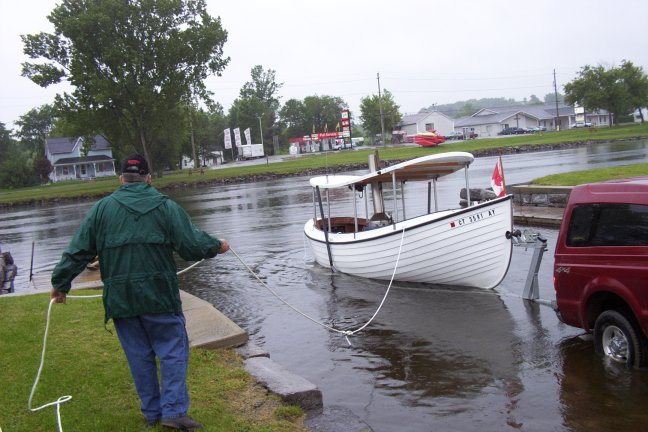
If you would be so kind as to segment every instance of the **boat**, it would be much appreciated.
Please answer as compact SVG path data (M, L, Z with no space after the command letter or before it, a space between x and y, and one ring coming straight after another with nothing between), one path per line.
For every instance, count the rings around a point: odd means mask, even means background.
M436 133L436 130L429 130L424 132L418 133L414 136L414 142L420 146L425 147L430 147L437 146L445 141L445 137Z
M466 191L470 191L467 171L474 158L472 154L464 152L448 152L417 158L380 169L377 154L369 156L370 173L363 175L326 175L311 178L314 216L304 224L304 235L317 264L344 273L365 278L400 281L491 289L498 285L507 273L512 253L512 195L481 201L471 200L470 194L466 194L465 205L450 209L438 210L437 183L446 176L464 168ZM410 216L406 211L404 187L413 182L427 182L427 192L413 198L421 208L421 200L427 200L427 208L422 214ZM331 216L331 197L341 198L344 193L353 195L353 211L341 216ZM393 208L391 212L386 212L382 188L391 185ZM364 198L364 217L358 217L358 198ZM373 213L369 218L369 191L371 190Z

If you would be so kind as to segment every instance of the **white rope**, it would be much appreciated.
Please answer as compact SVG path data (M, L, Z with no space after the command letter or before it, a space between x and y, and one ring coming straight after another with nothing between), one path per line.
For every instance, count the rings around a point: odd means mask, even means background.
M398 254L392 275L389 284L383 297L377 309L369 320L362 326L354 330L344 330L338 329L323 323L309 316L292 305L285 300L274 290L265 283L243 260L230 246L229 250L233 253L256 280L263 286L274 296L283 303L294 311L316 324L330 331L343 334L349 345L351 345L348 337L356 334L368 326L379 313L391 289L398 266L402 250L403 242L404 240L405 228L403 228Z
M32 408L32 400L36 390L44 364L51 314L52 306L56 301L56 299L52 299L49 303L46 318L46 324L43 339L43 343L40 362L35 380L30 392L28 403L28 408L31 412L35 412L50 406L56 406L58 428L59 432L63 432L61 420L60 409L60 405L72 399L71 395L60 396L56 401L51 402L35 408ZM67 295L66 298L88 299L89 298L102 298L102 293L97 295L80 296L72 295ZM204 261L204 259L198 261L186 268L176 273L178 275L188 271Z
M71 395L60 396L56 401L45 404L36 408L32 408L32 400L37 387L44 364L50 321L52 306L55 303L56 299L51 299L48 306L45 330L43 340L43 344L40 362L37 374L28 399L28 408L31 412L35 412L50 406L56 405L57 420L59 432L63 432L60 411L60 405L72 399ZM95 298L102 297L102 295L92 295L88 296L66 296L66 298Z

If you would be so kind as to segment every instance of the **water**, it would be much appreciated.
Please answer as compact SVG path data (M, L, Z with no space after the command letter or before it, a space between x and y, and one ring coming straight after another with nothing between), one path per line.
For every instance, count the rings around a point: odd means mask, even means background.
M591 342L578 337L583 331L560 324L550 308L520 300L533 250L515 247L509 275L494 291L472 290L396 283L374 322L348 344L344 337L323 329L293 312L260 286L231 253L215 258L180 276L183 289L209 301L248 332L252 341L267 350L275 361L316 384L322 390L325 406L346 406L378 432L446 430L604 431L639 431L647 421L648 376L645 371L636 371L604 363L594 354ZM307 178L292 178L270 182L184 190L174 196L192 216L195 223L210 233L229 240L235 250L266 283L297 308L328 325L346 329L359 328L374 314L388 284L333 273L315 264L303 244L302 226L313 213ZM36 244L35 270L51 270L91 203L3 211L0 217L0 245L13 254L20 271L16 289L25 292L33 240ZM508 184L522 182L551 173L646 161L647 142L596 145L579 149L503 156ZM556 230L537 228L548 239L549 251L545 254L539 275L541 299L554 300L551 275ZM440 208L456 205L458 188L464 181L461 173L439 182ZM487 187L496 158L479 158L470 169L472 187ZM425 206L422 189L412 186L407 189L406 200L420 209Z

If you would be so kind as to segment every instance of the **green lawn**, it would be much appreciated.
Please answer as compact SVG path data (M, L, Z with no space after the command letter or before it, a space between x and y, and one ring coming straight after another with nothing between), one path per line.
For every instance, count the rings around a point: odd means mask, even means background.
M640 176L648 176L648 163L639 163L641 164L624 165L611 167L577 171L566 173L551 175L536 179L532 182L533 184L555 186L572 186L589 183Z
M424 148L413 146L396 146L378 147L381 160L405 160L429 154L451 151L464 151L476 153L501 149L503 153L514 152L516 148L530 146L530 147L573 142L579 143L648 137L648 124L643 124L618 126L610 128L590 128L576 129L558 132L548 132L499 138L449 142L439 147L431 148ZM205 170L204 174L188 175L188 171L179 171L154 180L155 186L161 189L175 185L224 181L254 181L255 176L276 175L291 175L306 173L310 170L341 167L367 163L368 156L374 149L361 149L354 151L342 151L305 155L269 165L239 166L214 170ZM106 178L92 181L79 181L65 182L36 187L19 189L0 189L0 204L26 204L46 200L73 198L94 198L108 194L118 187L117 178Z
M61 406L62 426L65 431L130 431L146 430L136 394L124 355L111 323L104 329L102 299L78 299L70 298L67 305L55 304L52 310L45 365L32 404L33 409L69 394L73 399ZM304 431L301 409L285 405L259 387L241 366L242 360L231 350L211 350L192 349L191 354L188 383L192 404L190 415L205 424L205 431L241 432ZM0 339L2 343L3 370L0 376L2 408L0 412L0 429L7 432L57 431L56 407L49 407L33 413L27 409L28 398L39 364L49 296L45 293L25 296L0 296ZM92 295L98 291L76 291L76 295ZM159 426L151 430L167 430Z

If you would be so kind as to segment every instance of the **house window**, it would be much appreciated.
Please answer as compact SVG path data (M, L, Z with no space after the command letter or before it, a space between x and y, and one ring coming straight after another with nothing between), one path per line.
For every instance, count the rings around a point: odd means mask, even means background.
M68 166L64 166L63 168L62 166L62 174L64 175L68 175L69 173L69 168Z
M84 176L86 175L86 165L84 164L80 166L81 170L81 175Z
M434 127L434 123L427 123L426 122L425 127L426 132L427 130L431 130L435 129Z

